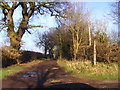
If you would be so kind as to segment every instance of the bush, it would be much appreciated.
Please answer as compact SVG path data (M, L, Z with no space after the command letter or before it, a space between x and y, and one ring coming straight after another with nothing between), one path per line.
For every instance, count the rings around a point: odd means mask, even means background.
M96 48L97 62L105 62L109 63L114 62L118 62L118 57L119 51L118 44L116 43L112 44L102 43L97 42L96 44ZM81 46L78 53L78 59L83 60L93 60L93 45L91 46Z
M110 62L109 57L110 53L110 49L109 44L105 43L97 43L96 47L97 51L96 49L97 57L97 61L104 62Z
M6 46L1 48L2 52L2 66L4 67L14 64L18 63L16 64L20 64L20 59L19 59L21 55L21 51L19 51L13 48Z
M113 62L120 62L118 61L119 59L118 60L120 50L119 47L118 43L114 43L110 45L110 60Z
M41 53L32 51L21 51L21 55L20 59L22 60L22 63L28 62L39 59L43 59L44 57L45 56Z

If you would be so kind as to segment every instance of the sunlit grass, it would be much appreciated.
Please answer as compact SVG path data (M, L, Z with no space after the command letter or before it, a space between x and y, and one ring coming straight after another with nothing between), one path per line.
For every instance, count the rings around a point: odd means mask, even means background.
M0 71L0 78L4 78L8 76L16 73L25 69L26 68L30 67L39 63L43 61L40 60L34 60L34 61L26 63L20 64L19 65L17 64L11 66L5 67L7 68L2 68Z
M110 64L100 63L98 61L96 66L92 66L92 65L91 61L84 61L86 62L80 61L70 61L62 60L58 60L58 64L62 67L65 68L66 71L71 74L79 77L83 77L97 80L118 80L118 64Z

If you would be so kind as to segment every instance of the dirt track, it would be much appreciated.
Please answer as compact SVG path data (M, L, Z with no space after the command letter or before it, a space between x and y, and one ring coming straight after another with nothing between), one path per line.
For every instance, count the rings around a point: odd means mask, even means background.
M26 89L35 88L90 88L94 89L99 88L118 88L118 82L116 81L107 81L93 80L82 78L78 78L71 76L65 72L64 71L61 67L59 67L57 63L55 62L57 61L45 61L41 63L39 63L35 66L25 69L25 70L15 74L15 75L10 76L2 80L2 88L28 88Z

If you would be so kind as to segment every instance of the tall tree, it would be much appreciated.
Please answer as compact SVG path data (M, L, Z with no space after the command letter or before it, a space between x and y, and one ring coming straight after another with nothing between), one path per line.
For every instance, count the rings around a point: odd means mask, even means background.
M10 39L10 46L15 49L19 50L21 45L21 40L26 31L28 31L30 33L28 30L29 28L34 27L29 25L29 21L32 16L37 14L40 13L42 15L46 13L46 12L49 13L50 11L52 17L53 16L61 16L65 14L61 13L64 11L66 7L64 5L67 3L55 2L8 2L2 1L4 2L0 2L0 9L1 9L4 16L4 18L2 19L4 23L3 26L4 24L7 28L8 36ZM14 21L13 17L14 19L13 14L14 14L16 9L18 8L20 7L22 8L18 10L22 10L22 19L17 30L16 31Z
M81 7L80 4L74 3L72 3L74 4L69 7L72 7L68 10L67 14L68 16L66 22L67 20L67 24L70 34L71 32L72 40L72 46L73 56L73 60L76 60L77 59L77 55L81 45L85 45L86 43L87 41L88 43L88 39L87 36L88 38L87 34L88 30L88 25L87 18L86 18L88 14L86 13L84 8L81 4Z

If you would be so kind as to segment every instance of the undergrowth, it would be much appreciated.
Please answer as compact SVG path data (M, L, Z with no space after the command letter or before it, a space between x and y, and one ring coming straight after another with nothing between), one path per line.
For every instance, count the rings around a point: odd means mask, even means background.
M57 63L62 67L69 73L75 76L79 77L83 77L97 80L118 80L118 64L110 64L97 62L97 65L95 66L92 65L91 61L72 61L62 60L58 60Z

